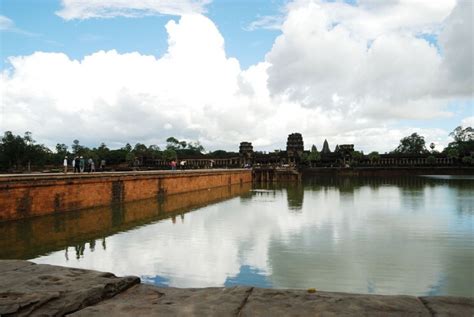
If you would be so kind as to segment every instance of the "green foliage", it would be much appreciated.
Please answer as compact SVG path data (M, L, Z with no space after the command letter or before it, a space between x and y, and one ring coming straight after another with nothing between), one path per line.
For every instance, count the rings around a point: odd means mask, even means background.
M101 156L100 159L105 159L107 165L110 164L118 164L126 162L126 156L131 152L129 152L123 148L122 149L112 150L109 151L106 157Z
M64 144L60 144L58 143L55 148L58 155L63 157L69 154L68 150L68 146Z
M362 152L358 151L352 151L351 154L352 160L355 161L359 161L363 159L364 158L364 154Z
M369 158L371 162L378 161L380 158L380 154L376 151L374 151L368 154L368 158Z
M311 151L308 156L308 160L311 161L319 161L321 160L321 156L319 152L315 151Z
M136 158L134 153L133 152L130 152L126 153L125 159L127 163L131 164L135 161L135 157Z
M453 158L458 159L459 157L459 151L458 149L454 147L450 147L448 146L444 151L448 158Z
M215 151L210 153L209 155L212 157L219 158L223 158L227 157L229 153L223 150L217 150Z
M462 158L462 162L465 164L473 165L472 164L474 163L474 159L470 156L465 156Z
M432 155L431 155L427 157L427 163L431 165L434 165L436 161L436 158Z
M147 155L153 159L161 158L162 156L162 152L159 147L160 146L154 145L150 145L147 150Z
M179 144L179 140L174 137L168 137L166 140L167 143L175 144Z
M72 149L74 154L77 155L84 155L84 147L79 144L80 141L76 139L74 141L73 139Z
M110 149L107 147L105 143L101 143L100 145L95 151L97 155L100 159L104 159L108 157L110 153Z
M419 154L423 154L428 153L427 149L426 149L424 137L417 134L418 133L414 133L409 136L405 137L404 138L400 140L400 144L394 151L394 153L405 154L412 154L414 155Z
M179 153L179 151L188 150L184 153L189 154L200 154L204 152L205 150L203 146L201 145L199 141L193 142L180 141L174 137L170 137L165 141L167 142L166 149L171 150L173 150Z
M177 158L177 154L175 150L171 149L167 149L163 151L162 158L167 161L175 160Z
M148 151L148 149L146 145L139 143L137 143L134 147L132 151L137 157L142 157L146 155Z
M461 126L457 126L449 135L455 140L447 145L443 152L447 154L448 156L453 157L459 158L460 157L469 156L471 152L474 152L474 129L471 127L467 127L463 129Z
M463 130L462 126L458 126L449 134L452 138L453 136L454 142L458 143L463 142L474 141L474 129L471 127L467 127Z
M187 149L194 151L198 153L203 153L205 150L203 146L201 145L199 141L195 141L197 142L192 142L188 143Z
M0 169L7 170L15 170L19 171L25 169L29 170L31 165L43 166L46 163L53 158L53 154L48 148L41 144L36 144L31 132L25 132L24 136L15 135L10 131L6 131L0 142Z
M166 139L167 145L166 144L166 149L170 150L174 150L175 151L181 148L182 145L179 140L174 137L170 137Z
M315 152L311 151L309 153L305 152L302 155L301 160L303 163L312 167L314 162L317 162L321 160L321 157L319 152Z
M132 146L128 143L122 148L120 149L126 152L131 152L132 150Z

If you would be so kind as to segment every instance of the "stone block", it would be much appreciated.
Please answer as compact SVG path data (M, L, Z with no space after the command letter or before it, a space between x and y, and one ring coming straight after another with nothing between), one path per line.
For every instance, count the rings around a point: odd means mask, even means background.
M2 272L0 280L0 317L9 314L20 316L32 315L51 316L62 316L111 297L140 282L139 277L125 277L119 278L110 273L47 265L37 265L27 261L0 261L0 272Z
M466 317L470 317L474 316L474 298L458 297L442 296L437 297L422 297L420 298L427 308L431 311L434 316L443 317L453 316Z
M237 316L249 293L252 289L248 287L218 288L190 289L166 288L159 288L149 285L140 284L108 300L102 302L94 306L90 306L71 315L75 317L86 316L112 316L116 317L125 316L215 316Z
M34 265L34 263L32 262L21 260L2 260L0 263L1 263L0 268L0 273L6 272L9 271L14 271L26 266Z
M284 290L262 289L254 289L248 299L246 304L241 312L241 316L354 316L432 316L428 310L418 298L410 296L398 296L364 295L339 293L321 292L317 292L311 293L304 290Z

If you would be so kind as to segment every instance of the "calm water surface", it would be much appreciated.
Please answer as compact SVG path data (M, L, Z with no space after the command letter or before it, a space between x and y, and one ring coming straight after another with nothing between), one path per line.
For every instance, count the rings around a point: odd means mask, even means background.
M298 185L250 186L227 187L106 208L102 208L0 225L0 258L28 258L35 262L109 271L119 275L138 275L146 282L162 286L195 287L246 285L274 288L316 288L320 290L385 294L474 296L474 177L434 176L429 177L375 178L311 178Z

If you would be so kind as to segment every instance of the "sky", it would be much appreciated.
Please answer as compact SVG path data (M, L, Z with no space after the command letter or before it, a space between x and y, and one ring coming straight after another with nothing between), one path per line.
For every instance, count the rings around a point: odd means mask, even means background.
M37 141L51 147L58 143L72 144L72 140L79 139L82 144L93 147L105 142L110 148L118 148L128 142L163 145L169 136L190 141L200 141L207 150L223 149L237 152L240 141L251 141L256 150L284 149L288 133L301 132L307 149L314 143L319 150L326 138L333 149L336 144L354 143L357 150L386 152L395 149L401 138L415 132L424 136L427 143L434 142L439 151L451 141L449 134L456 126L474 126L473 37L474 2L469 0L333 0L100 0L0 0L0 130L21 134L30 130Z

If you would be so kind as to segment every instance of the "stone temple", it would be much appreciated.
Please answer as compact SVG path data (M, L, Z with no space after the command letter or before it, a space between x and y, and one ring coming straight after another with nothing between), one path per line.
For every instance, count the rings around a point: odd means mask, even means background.
M299 133L293 133L288 136L287 143L287 156L290 164L291 163L295 163L299 162L303 154L304 150L304 145L302 135Z

